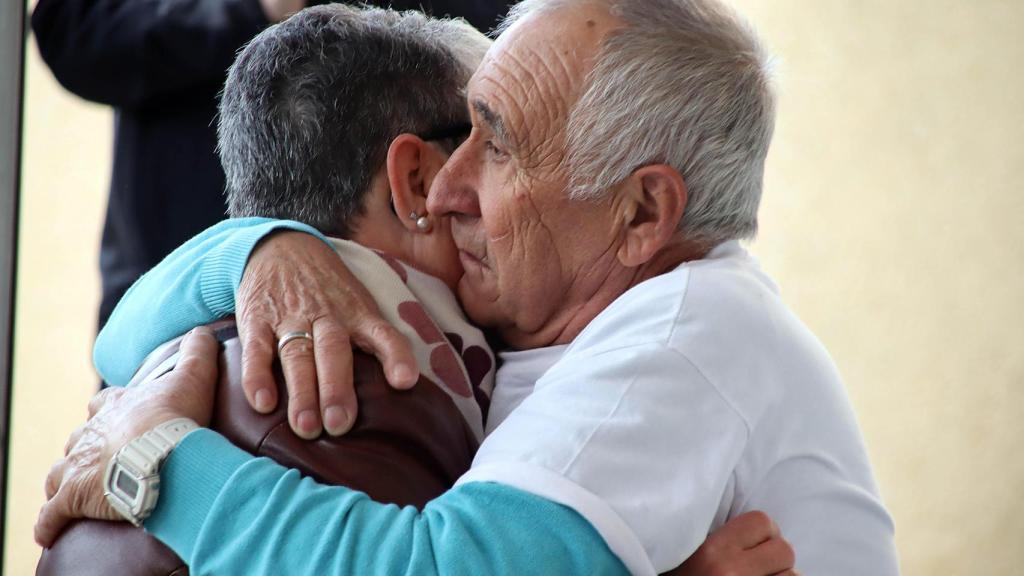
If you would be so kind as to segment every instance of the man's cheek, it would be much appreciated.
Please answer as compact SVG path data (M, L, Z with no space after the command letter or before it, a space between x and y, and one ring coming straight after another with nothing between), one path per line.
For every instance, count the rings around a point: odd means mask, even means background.
M511 243L516 232L517 218L514 203L506 201L504 202L490 202L482 207L482 221L485 240L486 256L493 267L495 261L501 261L507 250L506 245Z

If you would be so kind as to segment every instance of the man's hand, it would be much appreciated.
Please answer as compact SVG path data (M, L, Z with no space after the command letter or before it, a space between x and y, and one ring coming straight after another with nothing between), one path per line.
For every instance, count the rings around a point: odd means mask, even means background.
M303 233L283 232L272 236L262 242L251 255L236 298L236 315L242 349L242 369L243 387L250 404L264 414L274 409L278 400L272 367L279 339L289 333L306 332L312 335L312 341L302 338L290 340L281 350L280 356L289 397L288 416L291 427L301 438L316 438L324 427L331 435L342 435L352 427L357 413L352 371L352 345L377 356L390 384L397 389L409 389L419 378L418 368L408 340L381 316L373 298L342 263L336 253L317 238Z
M108 504L104 495L103 478L108 462L128 442L164 422L181 417L191 418L204 427L211 419L218 370L217 366L218 344L209 328L198 328L184 338L180 348L180 358L174 370L150 383L140 387L107 389L94 396L89 405L89 420L73 432L65 447L65 456L51 468L45 483L47 501L41 510L35 528L36 543L49 548L69 521L76 518L90 518L116 520L122 519Z
M738 516L710 535L703 545L679 567L666 575L672 576L796 576L794 551L788 542L783 539L777 525L763 512L754 511Z

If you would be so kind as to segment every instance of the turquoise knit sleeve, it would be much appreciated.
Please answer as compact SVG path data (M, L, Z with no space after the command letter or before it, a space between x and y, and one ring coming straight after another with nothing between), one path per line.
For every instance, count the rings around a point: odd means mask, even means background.
M102 378L111 385L123 386L128 383L147 355L160 345L199 325L207 323L234 312L236 290L241 280L248 257L259 241L272 232L283 229L305 232L327 240L315 229L299 222L258 218L242 218L222 221L193 238L170 254L159 264L134 283L121 300L97 338L94 350L94 363Z
M363 494L343 487L322 486L265 458L253 458L213 431L203 429L189 434L173 452L161 471L161 492L157 508L144 527L185 559L194 576L211 574L288 575L503 575L541 574L582 575L626 574L626 569L590 524L573 510L517 489L493 483L471 483L460 485L427 504L423 511L376 503Z

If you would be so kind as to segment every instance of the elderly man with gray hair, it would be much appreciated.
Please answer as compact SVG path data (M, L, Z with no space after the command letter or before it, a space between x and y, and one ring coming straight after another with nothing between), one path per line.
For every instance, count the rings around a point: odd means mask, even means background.
M765 53L751 29L716 0L528 0L519 6L466 89L474 128L432 184L426 207L432 218L448 218L465 272L457 285L461 302L471 319L494 329L513 350L503 354L484 440L471 469L458 485L420 512L387 510L343 489L318 487L268 463L249 459L212 432L197 429L176 445L160 475L168 500L188 513L164 514L154 532L188 551L219 551L207 566L249 573L287 568L290 573L595 573L604 569L596 560L610 551L631 573L652 574L672 568L693 553L711 529L750 509L766 510L792 541L802 573L838 575L897 574L892 522L878 495L861 437L833 363L819 343L782 302L774 285L738 242L753 235L775 112ZM192 267L246 267L243 281L201 282L155 270L133 290L139 302L171 290L201 311L204 302L230 300L237 287L240 322L248 325L250 347L266 350L290 330L313 327L314 338L348 338L381 356L395 384L416 376L406 348L315 234L279 234L254 247L266 231L254 223L216 233L231 252L205 253ZM97 400L96 432L108 436L103 455L171 417L196 417L196 409L163 395L153 400L126 394ZM201 395L211 366L201 355L212 343L197 335L193 363L166 376L164 387ZM75 481L82 472L63 473L77 507L53 505L59 515L82 515L103 496ZM313 356L286 359L333 386L346 386L351 379ZM211 318L187 312L163 323L167 337ZM267 381L270 358L247 367L255 385ZM288 280L257 293L253 279L268 276ZM162 308L140 316L146 321L167 314Z

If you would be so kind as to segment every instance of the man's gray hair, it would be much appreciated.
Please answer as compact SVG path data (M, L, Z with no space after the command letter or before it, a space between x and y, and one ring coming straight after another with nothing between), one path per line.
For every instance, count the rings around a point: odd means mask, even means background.
M335 4L309 8L260 33L242 50L230 70L221 100L218 128L218 148L226 178L230 216L259 216L300 220L327 234L344 237L351 233L354 220L364 213L364 198L378 169L384 164L392 139L405 132L423 135L469 122L464 89L491 42L464 21L431 19L420 13L356 8Z
M594 0L608 7L626 26L608 35L582 94L569 115L567 130L567 157L573 198L599 197L645 164L664 163L680 171L688 187L688 203L679 229L689 239L710 247L727 240L753 237L757 230L757 214L763 185L764 165L774 129L775 103L771 77L771 59L751 26L718 0ZM512 10L502 30L526 15L578 5L578 0L526 0Z

